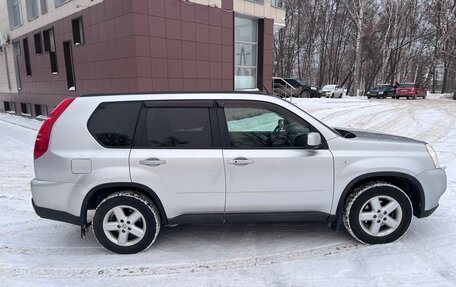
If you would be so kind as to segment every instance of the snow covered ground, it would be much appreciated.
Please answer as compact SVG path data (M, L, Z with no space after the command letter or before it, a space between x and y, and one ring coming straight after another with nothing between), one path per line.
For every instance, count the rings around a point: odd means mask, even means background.
M99 246L91 233L83 240L79 239L79 227L38 218L32 209L29 182L33 177L32 151L39 121L0 114L0 286L50 286L54 285L115 286L326 286L388 286L398 284L408 286L456 286L456 101L442 99L410 100L372 100L344 98L340 99L302 99L294 101L314 116L333 126L342 126L374 130L417 138L433 144L437 150L442 164L447 166L448 188L441 200L439 209L429 218L414 220L405 236L397 242L388 245L370 246L358 244L345 232L334 232L324 224L273 224L214 226L180 226L163 230L154 246L147 251L136 255L117 255L106 252Z

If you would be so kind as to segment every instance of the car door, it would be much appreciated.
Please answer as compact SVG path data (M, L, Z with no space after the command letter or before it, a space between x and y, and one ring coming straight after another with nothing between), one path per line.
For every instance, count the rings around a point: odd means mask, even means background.
M218 214L222 222L225 203L225 178L223 161L218 130L213 124L211 117L215 117L214 101L151 101L144 104L141 111L134 142L130 157L130 170L132 182L144 185L153 190L161 201L166 212L167 217L171 219L181 218L186 215L203 214Z
M319 132L304 120L286 109L275 104L257 101L221 101L217 110L221 127L224 160L226 175L226 218L228 222L231 214L249 214L256 213L273 215L286 214L309 214L326 216L330 211L333 195L333 157L324 140L320 148L316 149L307 148L307 135L311 132Z

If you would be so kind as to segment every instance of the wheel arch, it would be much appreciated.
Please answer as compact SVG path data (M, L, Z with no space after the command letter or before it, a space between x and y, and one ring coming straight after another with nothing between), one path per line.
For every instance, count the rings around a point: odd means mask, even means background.
M341 225L341 216L345 202L348 196L353 192L354 188L362 184L373 181L382 181L390 183L399 187L408 195L412 203L414 215L419 218L424 216L425 199L423 187L417 179L408 174L397 172L376 172L374 173L370 173L359 176L349 182L349 183L344 189L337 204L336 215L331 217L333 222L337 224L332 226L336 229L339 229Z
M117 183L112 183L102 184L97 186L93 188L88 192L84 198L81 208L81 226L84 226L87 222L87 211L91 209L95 209L102 200L111 194L119 191L128 190L137 192L146 196L151 199L158 209L159 210L161 222L166 225L168 221L165 210L161 201L157 195L153 190L146 186L141 184L129 182L119 182Z

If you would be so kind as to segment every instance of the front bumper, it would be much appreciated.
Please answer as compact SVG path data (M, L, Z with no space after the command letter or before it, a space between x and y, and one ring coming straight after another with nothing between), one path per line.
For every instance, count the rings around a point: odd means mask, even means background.
M369 94L368 92L367 97L382 97L386 96L386 94L372 93Z
M424 197L424 207L421 212L419 217L426 217L432 214L439 205L439 201L441 197L446 190L447 186L447 178L444 169L440 168L425 171L416 176L421 185L423 189Z

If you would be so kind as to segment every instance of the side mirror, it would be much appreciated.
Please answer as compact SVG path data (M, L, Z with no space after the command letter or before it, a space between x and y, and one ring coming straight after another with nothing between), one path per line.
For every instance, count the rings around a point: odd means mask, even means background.
M321 136L319 133L315 132L310 132L307 137L307 144L308 148L314 149L318 148L321 144Z

